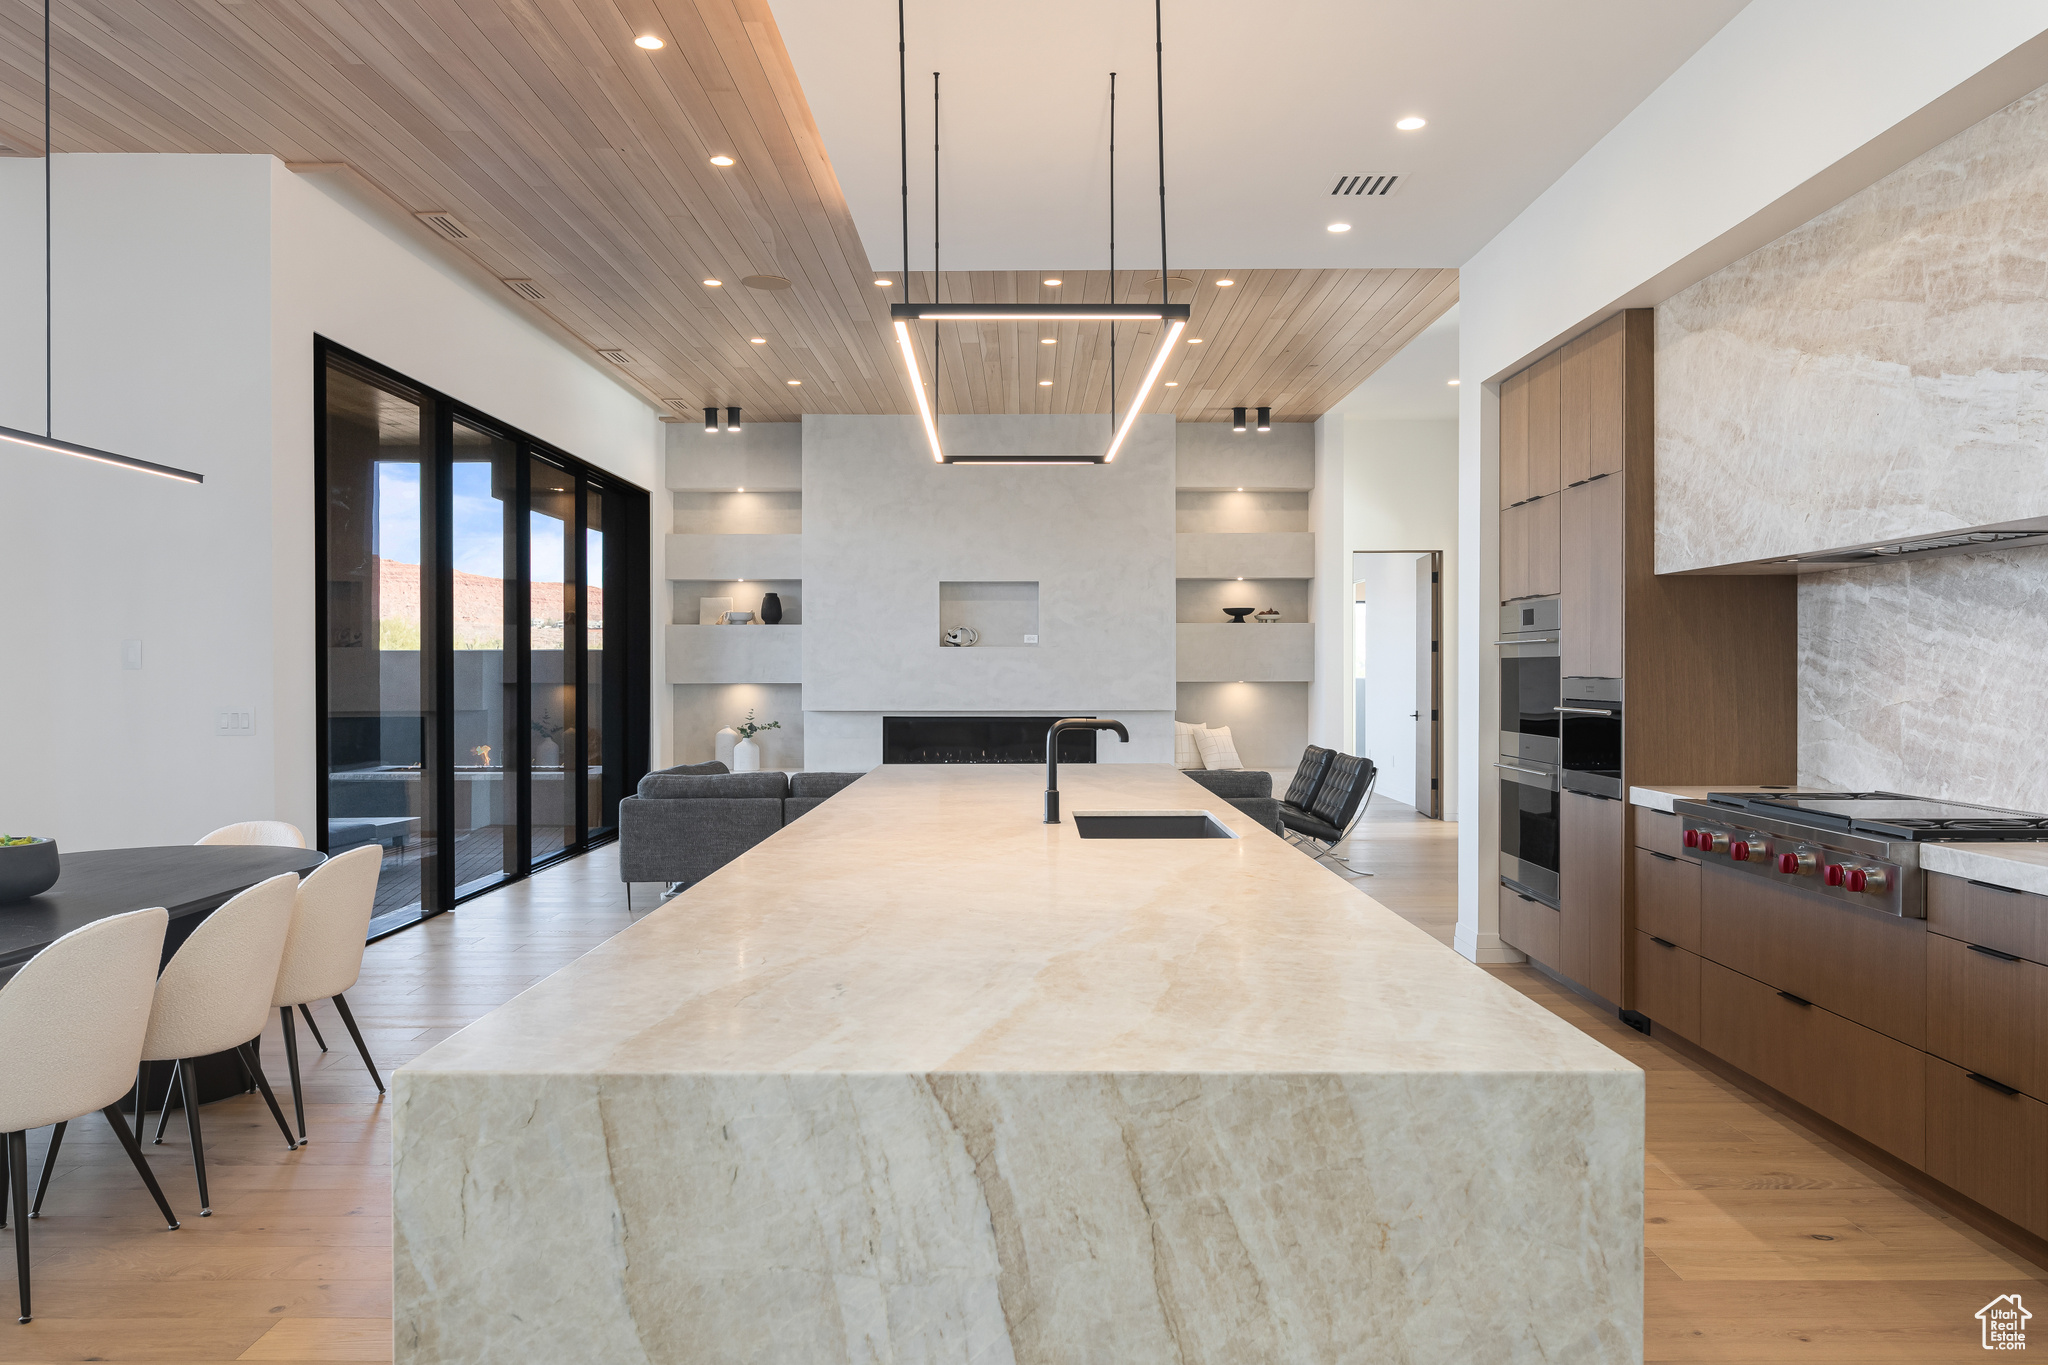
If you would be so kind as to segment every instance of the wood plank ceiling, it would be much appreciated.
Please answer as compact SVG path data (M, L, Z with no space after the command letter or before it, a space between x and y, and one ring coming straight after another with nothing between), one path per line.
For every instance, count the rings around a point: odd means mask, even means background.
M467 236L451 244L499 279L530 281L543 298L506 294L598 352L622 352L621 375L653 402L683 411L739 404L751 420L794 420L804 412L894 413L914 410L886 314L903 287L879 288L765 0L65 0L54 9L55 144L60 152L269 153L300 167L345 167L406 213L447 213ZM1231 405L1271 405L1279 421L1313 420L1456 302L1455 270L1174 270L1173 301L1195 303L1194 325L1148 408L1190 421L1227 421ZM1107 326L953 324L938 330L939 409L949 412L1108 412ZM0 0L0 140L21 155L41 155L40 4ZM946 301L1107 300L1108 271L1041 271L944 273L939 292ZM1126 399L1154 353L1152 332L1119 327L1116 392ZM1118 300L1157 300L1157 268L1116 272ZM782 277L789 287L763 291L740 284L746 276ZM908 281L912 300L932 298L930 271ZM651 32L666 45L648 52L632 41ZM873 243L885 262L901 248Z

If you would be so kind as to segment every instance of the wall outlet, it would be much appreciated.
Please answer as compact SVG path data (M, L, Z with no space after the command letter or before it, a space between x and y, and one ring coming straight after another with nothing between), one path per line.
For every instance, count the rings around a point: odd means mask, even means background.
M1030 645L1036 645L1039 641L1038 635L1034 634L1026 634L1023 638L1025 644Z
M121 641L121 665L124 670L141 670L143 666L143 643L139 638Z
M255 716L252 708L238 707L219 710L216 715L215 732L218 737L253 737L255 733Z

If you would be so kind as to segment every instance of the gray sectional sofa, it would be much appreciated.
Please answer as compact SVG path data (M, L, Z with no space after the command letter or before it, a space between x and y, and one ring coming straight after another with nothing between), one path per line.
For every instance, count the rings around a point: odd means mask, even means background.
M690 884L702 879L857 780L860 773L730 773L722 763L706 763L653 772L642 779L635 794L621 802L619 813L620 870L622 881Z
M1183 774L1277 834L1281 832L1279 801L1272 796L1272 773L1262 770L1184 770Z

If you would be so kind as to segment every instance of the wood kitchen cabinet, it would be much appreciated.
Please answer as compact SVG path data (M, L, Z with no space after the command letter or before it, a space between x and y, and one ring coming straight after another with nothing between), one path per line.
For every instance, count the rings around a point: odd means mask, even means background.
M1624 471L1624 427L1626 383L1626 314L1608 320L1585 335L1580 361L1581 382L1587 387L1586 440L1586 466L1581 470L1561 469L1565 484Z
M1528 532L1527 503L1502 509L1500 516L1500 598L1505 602L1528 596Z
M1682 822L1677 815L1644 807L1635 807L1632 811L1636 847L1666 855L1675 860L1697 865L1698 857L1694 851L1684 848L1682 841Z
M1559 438L1561 355L1554 352L1529 367L1527 407L1527 497L1541 497L1558 492L1563 485L1560 477Z
M1565 790L1560 797L1560 934L1558 971L1619 1006L1625 989L1624 884L1626 873L1626 803L1618 799Z
M1554 493L1526 503L1518 510L1524 517L1522 539L1525 560L1525 584L1528 596L1546 596L1559 594L1560 588L1560 519L1561 497Z
M1695 953L1701 950L1700 927L1701 906L1700 897L1701 866L1656 850L1639 847L1635 850L1635 928L1667 940Z
M1925 1060L1926 1119L1924 1169L1937 1179L2037 1235L2048 1236L2048 1130L2048 1105L2023 1094L2014 1094L1972 1078L1966 1070L1929 1055Z
M1557 970L1563 970L1559 967L1560 911L1503 885L1500 889L1500 936L1504 942L1522 952L1533 960Z
M1972 945L1935 933L1927 934L1927 1050L1949 1062L2040 1099L2048 1099L2048 967L1985 945ZM2040 1156L2048 1164L2048 1148Z
M2048 963L2048 897L2032 894L1944 874L1928 874L1926 887L1927 921L1930 931L2041 963Z
M1560 487L1586 481L1590 476L1590 424L1592 401L1592 383L1588 367L1591 333L1571 341L1559 351L1559 465Z
M1635 1010L1649 1018L1659 1031L1666 1029L1690 1041L1700 1038L1701 958L1666 938L1639 931L1636 938Z
M1624 482L1622 476L1609 476L1566 489L1560 495L1560 573L1561 665L1564 676L1624 678L1625 544Z
M1529 375L1526 370L1503 380L1499 395L1500 447L1500 505L1504 509L1529 498L1527 406Z

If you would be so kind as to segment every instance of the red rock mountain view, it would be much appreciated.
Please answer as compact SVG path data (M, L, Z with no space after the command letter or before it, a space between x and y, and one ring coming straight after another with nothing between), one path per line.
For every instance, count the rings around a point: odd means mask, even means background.
M454 632L458 648L497 647L504 633L504 579L456 571L454 575ZM420 619L420 570L418 564L384 560L378 558L380 621L406 622L416 630ZM561 649L565 588L561 583L534 583L530 585L532 645L535 649ZM590 627L597 628L603 623L603 589L594 587L587 592Z

